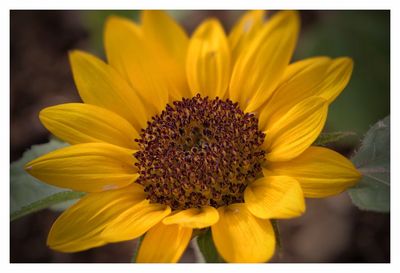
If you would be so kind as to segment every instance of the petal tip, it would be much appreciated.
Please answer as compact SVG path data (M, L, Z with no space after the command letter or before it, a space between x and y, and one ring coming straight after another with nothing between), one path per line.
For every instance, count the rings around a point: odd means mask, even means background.
M116 15L110 15L106 18L105 23L106 27L111 24L121 20L122 18Z
M71 65L73 73L74 73L74 69L76 70L79 66L88 61L96 58L95 56L87 52L80 50L72 50L71 52L70 50L68 57L69 57L69 61Z
M129 18L116 15L111 15L107 17L105 21L105 30L107 34L107 30L110 30L110 28L116 28L120 27L117 25L121 24L125 24L123 25L129 24L127 25L138 27L136 23L130 19ZM112 29L111 30L112 32Z
M46 125L47 121L50 119L53 112L57 106L58 105L53 105L55 106L50 106L45 108L40 111L38 116L41 123L47 128ZM60 106L59 104L58 106Z
M73 49L75 50L70 50L68 53L69 59L72 60L77 58L86 57L84 56L88 55L90 54L78 49Z
M296 10L289 10L285 11L288 17L291 17L291 19L295 20L299 22L300 22L300 12Z
M196 32L201 33L207 33L205 32L216 30L216 29L224 31L224 29L218 19L214 17L212 17L203 21L199 27L198 28Z
M29 173L30 173L31 169L32 171L33 165L32 166L30 161L29 163L28 163L24 166L24 170Z

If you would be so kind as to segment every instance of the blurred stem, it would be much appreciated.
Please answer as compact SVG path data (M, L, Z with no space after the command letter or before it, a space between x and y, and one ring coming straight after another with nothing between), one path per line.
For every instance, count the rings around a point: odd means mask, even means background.
M141 235L143 236L139 237L136 247L134 250L133 255L131 261L132 263L136 263L136 261L138 254L139 250L145 235Z
M277 220L273 219L271 219L272 227L273 227L276 239L276 243L278 251L281 252L282 248L280 234L280 232Z
M200 234L197 238L197 243L205 262L210 263L222 263L224 262L217 252L216 248L212 239L211 230L209 227L204 233Z

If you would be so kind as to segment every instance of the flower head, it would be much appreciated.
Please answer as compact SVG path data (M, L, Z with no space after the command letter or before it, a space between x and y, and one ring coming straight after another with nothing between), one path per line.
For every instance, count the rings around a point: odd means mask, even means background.
M270 259L275 250L275 236L270 220L297 217L305 211L304 197L325 197L339 193L356 183L360 175L350 161L332 150L312 145L324 126L329 105L347 85L352 71L352 61L348 58L315 57L289 64L299 32L299 19L296 12L288 11L278 12L265 22L263 11L249 11L239 21L227 37L218 20L210 19L202 23L189 38L183 29L162 11L143 11L140 25L125 19L111 16L106 23L105 40L107 63L87 53L75 51L69 55L76 86L84 103L68 103L47 108L41 111L40 118L45 127L56 136L72 145L40 157L27 164L27 172L48 184L88 193L82 199L63 213L52 226L47 243L53 249L66 252L80 251L113 242L133 239L145 235L137 257L140 262L177 262L190 241L194 229L211 228L213 240L220 255L228 262L264 262Z

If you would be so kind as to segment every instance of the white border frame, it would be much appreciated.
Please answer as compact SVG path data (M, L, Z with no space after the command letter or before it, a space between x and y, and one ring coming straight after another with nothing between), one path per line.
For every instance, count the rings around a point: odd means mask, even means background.
M399 247L400 217L396 217L399 213L399 198L392 198L391 203L391 264L252 264L248 265L240 264L175 264L171 265L157 264L21 264L10 264L9 185L4 178L9 177L9 157L10 99L9 95L10 85L9 78L10 74L9 59L10 41L9 18L11 9L170 9L193 9L219 9L238 10L264 8L263 9L391 9L391 139L400 139L398 121L399 108L395 107L399 102L399 93L393 90L400 90L399 81L399 55L400 45L399 40L400 10L395 0L338 0L334 1L320 0L238 0L204 0L200 1L176 0L149 0L145 1L121 0L71 0L67 1L47 0L34 1L30 0L1 0L0 23L2 38L0 54L1 58L1 81L2 97L0 101L2 129L6 134L2 133L1 166L2 181L0 185L1 199L0 214L3 221L1 227L1 241L0 256L2 272L24 272L35 271L57 273L88 270L99 272L152 272L157 271L178 273L191 271L191 273L210 271L218 271L233 273L246 271L251 272L277 272L302 271L323 273L352 272L375 273L379 271L386 272L399 272ZM399 175L393 162L399 162L399 145L392 141L391 146L391 167L392 171L391 180L395 181L391 189L392 197L399 193Z

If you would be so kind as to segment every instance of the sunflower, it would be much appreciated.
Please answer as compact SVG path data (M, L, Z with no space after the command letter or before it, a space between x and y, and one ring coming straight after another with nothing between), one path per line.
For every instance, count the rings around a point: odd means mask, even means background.
M196 230L211 228L213 241L221 257L228 262L266 262L274 253L276 241L271 219L285 219L300 216L305 210L305 197L318 198L338 194L356 183L361 176L349 160L332 150L312 145L320 133L326 121L328 106L346 86L352 73L353 64L350 58L315 57L289 64L299 32L299 15L291 10L278 12L266 21L264 11L249 11L235 24L228 36L217 19L208 19L201 23L190 37L167 13L159 11L143 11L140 25L119 17L109 17L105 26L105 46L107 62L80 51L70 52L70 59L74 80L83 103L68 103L42 109L39 116L42 123L53 134L71 145L38 158L27 164L26 169L33 176L49 184L88 193L55 221L48 236L47 244L53 249L64 252L76 252L114 242L134 239L144 235L137 257L137 262L178 262Z

